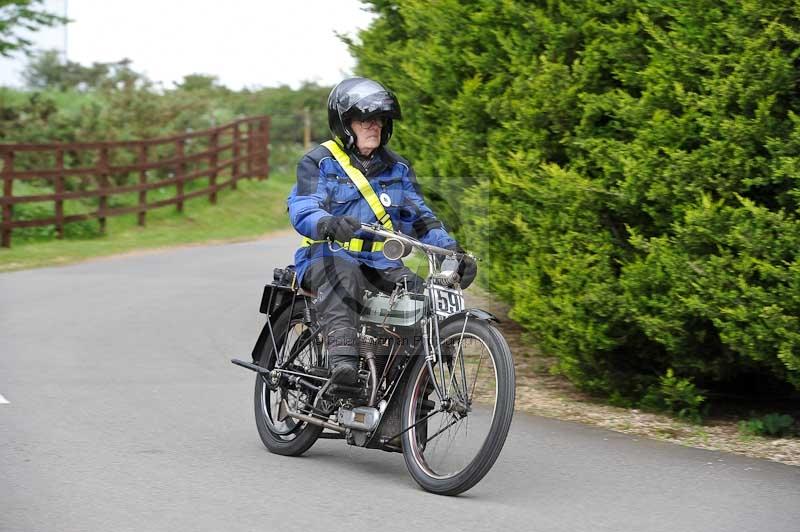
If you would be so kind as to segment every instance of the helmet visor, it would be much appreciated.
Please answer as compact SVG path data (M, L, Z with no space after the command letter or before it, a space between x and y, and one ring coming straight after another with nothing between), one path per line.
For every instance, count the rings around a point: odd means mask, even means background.
M395 96L378 83L370 80L365 80L347 89L346 100L340 109L341 117L364 119L373 117L377 115L382 115L388 118L401 118L400 108Z
M386 118L401 118L400 108L392 94L387 92L383 92L365 96L353 106L348 114L349 118L366 119L375 117L379 115Z

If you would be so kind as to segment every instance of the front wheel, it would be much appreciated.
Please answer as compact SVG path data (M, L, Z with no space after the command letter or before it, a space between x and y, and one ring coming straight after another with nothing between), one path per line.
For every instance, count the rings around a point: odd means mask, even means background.
M411 475L420 486L431 492L446 495L455 495L468 490L486 475L498 457L504 444L513 415L515 396L515 375L512 357L507 342L495 327L484 321L469 319L464 327L464 321L458 320L445 324L439 331L443 365L435 364L429 369L424 356L419 356L410 373L403 404L402 429L408 429L402 437L404 459ZM444 399L435 391L434 382L446 393Z

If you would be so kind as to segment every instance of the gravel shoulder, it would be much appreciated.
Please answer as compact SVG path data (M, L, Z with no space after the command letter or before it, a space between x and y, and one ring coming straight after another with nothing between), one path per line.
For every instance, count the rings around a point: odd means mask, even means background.
M565 378L548 372L553 360L545 356L523 340L523 329L508 317L508 306L493 299L487 292L475 286L466 295L467 306L483 308L495 314L501 321L499 327L508 341L514 355L517 380L516 410L540 416L592 425L615 431L707 450L724 451L800 467L800 438L781 438L745 437L740 434L737 423L741 418L733 416L706 419L703 425L695 425L664 415L637 410L610 406L578 390Z

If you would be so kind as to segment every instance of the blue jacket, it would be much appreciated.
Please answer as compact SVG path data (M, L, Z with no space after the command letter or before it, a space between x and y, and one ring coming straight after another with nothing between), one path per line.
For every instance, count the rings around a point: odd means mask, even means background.
M377 219L367 202L329 151L324 146L318 146L302 157L297 167L297 182L288 197L288 207L291 224L300 234L315 240L323 239L317 231L317 224L324 216L351 216L365 223L374 223ZM373 161L366 172L359 160L351 155L351 163L365 175L378 196L385 191L391 197L391 205L385 208L391 219L394 229L429 244L444 247L455 244L443 225L425 204L414 174L408 162L397 154L385 148L380 148L373 157ZM352 252L339 250L340 246L333 244L335 256L360 263L378 269L384 269L402 266L402 261L389 261L381 252ZM298 280L302 283L302 278L309 265L333 254L326 242L300 248L294 253ZM354 237L370 240L376 237L359 229Z

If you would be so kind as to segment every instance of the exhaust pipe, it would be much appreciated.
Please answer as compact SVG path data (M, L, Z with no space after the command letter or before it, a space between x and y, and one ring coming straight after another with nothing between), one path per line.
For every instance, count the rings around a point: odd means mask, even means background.
M368 351L365 356L370 374L370 380L371 388L368 406L372 407L377 403L378 380L377 370L374 353L372 351Z
M346 429L336 424L307 415L295 412L289 410L285 399L282 399L279 408L278 415L278 419L281 420L288 416L311 424L319 426L341 433L345 433Z

